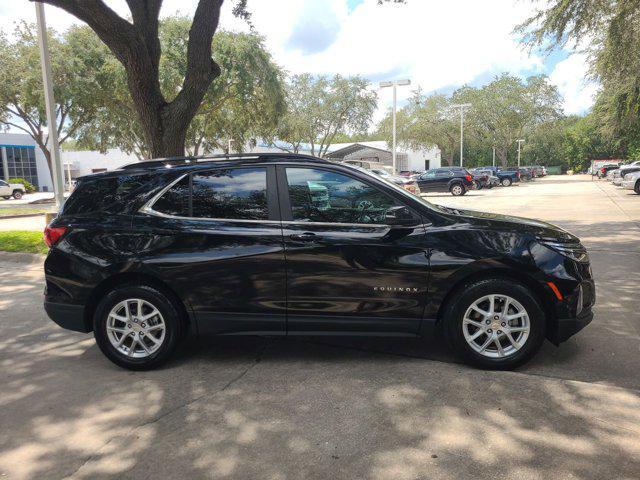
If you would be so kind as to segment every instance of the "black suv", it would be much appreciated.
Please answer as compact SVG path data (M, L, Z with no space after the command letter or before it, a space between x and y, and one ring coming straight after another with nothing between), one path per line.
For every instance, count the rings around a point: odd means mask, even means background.
M450 192L453 196L458 196L466 194L466 192L474 187L472 175L465 169L461 167L444 167L440 168L427 170L416 178L421 193L434 192Z
M230 156L149 161L82 178L60 213L47 228L44 236L50 248L45 264L46 279L45 306L48 315L63 328L93 333L100 348L115 364L132 369L152 368L168 358L187 331L225 335L359 335L422 336L440 329L454 350L470 363L489 368L511 368L523 363L537 351L545 337L558 344L591 322L595 291L587 254L577 237L544 222L436 206L371 173L345 165L301 155L262 154L253 156Z

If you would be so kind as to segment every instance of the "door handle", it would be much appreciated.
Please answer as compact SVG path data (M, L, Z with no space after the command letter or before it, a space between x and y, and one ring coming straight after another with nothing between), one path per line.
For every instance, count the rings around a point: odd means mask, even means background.
M291 234L290 237L293 240L307 242L315 241L316 240L320 238L315 234L310 232L304 232L306 233L296 234Z

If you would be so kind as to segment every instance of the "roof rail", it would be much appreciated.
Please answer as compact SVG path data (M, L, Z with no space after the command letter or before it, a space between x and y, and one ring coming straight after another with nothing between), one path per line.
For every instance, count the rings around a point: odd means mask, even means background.
M330 163L329 161L321 158L303 154L296 154L284 152L280 153L276 152L271 152L267 153L224 154L214 155L191 156L177 157L171 157L158 159L146 160L121 166L119 170L128 170L150 168L155 168L187 165L191 164L240 160L268 161L269 160L289 160L293 161L301 159L322 163Z

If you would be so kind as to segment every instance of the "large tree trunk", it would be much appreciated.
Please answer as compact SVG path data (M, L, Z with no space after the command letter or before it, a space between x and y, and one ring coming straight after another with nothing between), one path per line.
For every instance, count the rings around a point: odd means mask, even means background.
M496 153L502 165L502 167L507 167L508 165L508 158L507 149L496 149Z
M162 0L126 0L131 12L132 22L121 18L101 0L42 0L47 3L60 7L88 24L108 47L125 68L129 90L152 157L182 156L185 152L185 141L187 129L197 111L210 84L220 73L220 68L211 57L211 41L217 29L223 0L200 0L190 29L187 50L187 68L182 88L173 100L167 102L160 89L159 70L161 49L158 36L159 14Z

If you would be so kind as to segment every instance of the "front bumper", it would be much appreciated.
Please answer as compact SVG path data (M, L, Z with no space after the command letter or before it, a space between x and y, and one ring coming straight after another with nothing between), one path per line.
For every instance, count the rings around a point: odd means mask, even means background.
M45 300L44 307L50 319L63 328L74 331L85 333L91 332L91 328L87 326L84 320L84 307L81 305L76 305L50 302Z
M587 326L593 319L594 314L590 306L581 312L579 315L573 318L561 318L552 324L547 332L547 337L553 344L557 345L567 340Z
M624 189L633 190L635 186L637 179L632 179L634 180L623 180L621 184L621 185Z

